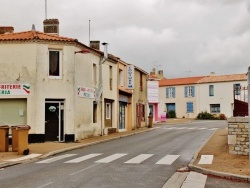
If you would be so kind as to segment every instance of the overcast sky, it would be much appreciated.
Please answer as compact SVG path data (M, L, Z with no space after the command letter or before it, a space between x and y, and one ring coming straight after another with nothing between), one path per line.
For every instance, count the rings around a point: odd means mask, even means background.
M90 19L90 39L109 43L108 49L109 53L119 57L125 62L136 65L149 73L154 67L158 70L163 70L165 77L169 78L208 75L214 71L217 75L246 73L250 63L250 0L70 0L47 0L47 18L59 18L60 36L75 38L87 45L89 44L89 21ZM2 0L0 3L0 26L13 26L15 32L19 32L31 30L33 23L37 31L43 31L43 22L45 18L45 0Z

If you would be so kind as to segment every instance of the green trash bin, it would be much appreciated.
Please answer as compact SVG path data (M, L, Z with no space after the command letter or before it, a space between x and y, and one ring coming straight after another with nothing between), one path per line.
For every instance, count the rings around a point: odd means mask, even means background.
M0 127L0 152L8 152L9 148L9 126L5 125L1 126Z

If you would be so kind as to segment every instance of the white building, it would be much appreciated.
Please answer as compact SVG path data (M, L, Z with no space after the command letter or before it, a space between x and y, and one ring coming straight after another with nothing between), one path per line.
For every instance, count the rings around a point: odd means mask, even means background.
M214 75L206 76L192 77L169 79L163 79L159 81L159 102L160 100L159 109L159 114L166 111L175 110L177 118L196 118L199 113L206 111L212 114L223 114L227 117L233 116L234 93L234 86L235 84L243 86L247 86L247 78L246 74L236 74L232 75Z

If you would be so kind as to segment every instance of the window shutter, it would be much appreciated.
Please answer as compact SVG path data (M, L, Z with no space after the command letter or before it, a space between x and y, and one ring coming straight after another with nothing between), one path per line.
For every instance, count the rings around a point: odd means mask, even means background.
M175 87L173 87L172 90L172 95L174 99L175 97Z
M185 85L184 94L186 98L188 96L187 92L188 94L188 87L186 86Z
M166 98L169 98L169 88L166 88Z
M192 86L191 85L192 97L195 97L195 88L196 87Z

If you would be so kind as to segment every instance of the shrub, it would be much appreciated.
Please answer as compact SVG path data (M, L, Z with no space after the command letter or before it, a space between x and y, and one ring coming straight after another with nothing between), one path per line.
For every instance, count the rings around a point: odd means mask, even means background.
M206 111L202 112L201 112L197 115L197 119L219 119L217 118L213 115L209 113Z
M173 110L169 110L171 111L167 112L166 116L168 117L166 118L176 118L176 112Z
M227 119L225 115L226 114L220 114L219 117L220 120L226 120Z

